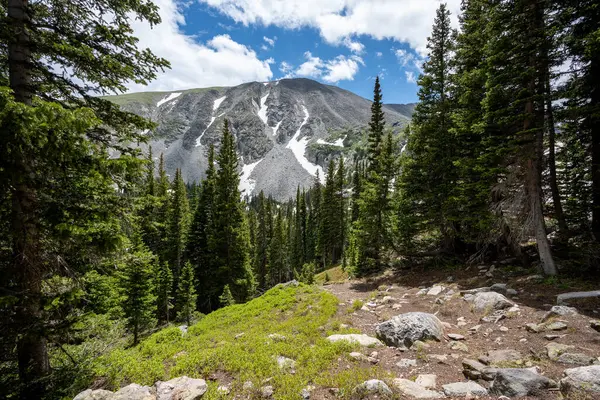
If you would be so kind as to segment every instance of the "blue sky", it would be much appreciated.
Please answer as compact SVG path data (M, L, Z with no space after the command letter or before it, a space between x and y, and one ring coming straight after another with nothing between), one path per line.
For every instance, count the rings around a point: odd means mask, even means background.
M140 38L140 47L148 47L157 54L171 61L172 69L163 73L147 87L131 84L129 90L176 90L197 87L237 85L244 82L273 80L289 77L306 77L349 90L367 98L372 97L373 80L377 74L381 77L385 103L406 103L416 101L417 86L415 81L426 53L425 47L439 0L198 0L184 3L177 0L154 0L159 7L163 23L153 28L138 22L134 23L135 34ZM457 11L459 0L449 0L450 10Z

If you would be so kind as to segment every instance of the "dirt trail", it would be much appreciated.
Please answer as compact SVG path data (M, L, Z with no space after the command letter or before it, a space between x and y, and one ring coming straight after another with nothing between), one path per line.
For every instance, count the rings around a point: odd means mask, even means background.
M364 333L375 337L376 325L402 313L418 311L434 314L444 323L446 335L450 333L463 335L465 340L453 341L446 336L441 342L427 342L428 347L420 350L402 350L390 347L376 348L378 364L396 377L414 380L420 374L437 374L437 389L448 383L466 381L462 364L463 359L477 359L490 350L515 350L521 353L521 360L503 367L538 367L541 374L558 382L561 378L565 369L578 366L555 362L548 358L546 347L550 342L544 335L552 334L561 335L551 342L576 346L572 351L594 357L600 364L600 333L590 328L590 322L600 311L596 303L580 311L586 314L561 316L554 319L564 322L567 327L559 331L532 333L525 328L526 323L539 323L545 314L555 303L555 295L561 290L549 288L537 283L531 276L510 277L499 271L486 276L484 271L473 278L473 272L466 273L461 277L450 277L446 274L437 272L405 274L401 277L388 275L365 281L355 281L326 285L325 289L337 296L340 301L339 318ZM497 322L485 322L480 320L487 315L474 312L472 305L461 296L460 291L485 286L490 286L494 283L506 283L508 287L516 289L518 293L508 297L517 305L518 311L511 312ZM559 392L547 391L539 396L528 398L561 399ZM423 288L430 288L436 284L444 287L439 295L425 294ZM401 367L397 365L402 359L415 360L416 366ZM354 300L360 300L364 305L355 310ZM481 380L477 382L488 388L489 383ZM364 349L367 356L374 349ZM476 332L471 328L480 325Z

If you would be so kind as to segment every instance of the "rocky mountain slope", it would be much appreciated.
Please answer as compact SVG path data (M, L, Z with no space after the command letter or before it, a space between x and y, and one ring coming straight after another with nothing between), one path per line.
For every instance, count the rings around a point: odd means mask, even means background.
M252 82L233 87L216 87L173 92L148 92L106 97L125 109L148 118L158 123L158 129L148 133L156 157L164 153L167 172L173 175L176 168L181 168L185 179L189 182L201 180L207 163L207 151L210 144L218 145L224 119L228 119L236 139L240 157L241 189L246 196L261 190L282 200L293 196L298 185L306 187L313 183L317 172L323 177L323 169L330 157L351 155L351 143L348 133L364 131L370 117L370 101L345 90L306 79L285 79L272 82ZM410 118L414 106L397 104L384 106L387 122L394 131L400 131Z

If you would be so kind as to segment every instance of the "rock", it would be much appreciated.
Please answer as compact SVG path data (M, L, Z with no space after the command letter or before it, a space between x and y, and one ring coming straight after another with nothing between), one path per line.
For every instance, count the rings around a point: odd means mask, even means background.
M270 334L269 333L268 338L276 342L282 342L287 340L286 336L280 334L274 333L275 334Z
M383 304L387 304L392 302L396 300L391 296L385 296L381 299L380 303Z
M507 288L508 290L507 284L503 283L495 283L497 284L493 284L490 288L490 290L504 295L507 293Z
M440 341L444 334L444 329L440 320L435 316L431 314L420 312L412 312L401 314L376 326L377 337L384 341L388 346L405 347L410 348L415 341L433 339Z
M354 359L358 361L362 361L367 360L367 357L363 354L359 352L353 352L349 353L349 356Z
M432 296L437 296L441 294L445 289L444 287L440 285L435 285L437 286L434 286L428 290L427 295Z
M483 379L489 381L493 380L495 376L497 369L493 367L486 366L478 361L470 359L464 359L462 363L463 367L463 374L474 379Z
M464 336L459 334L450 333L447 335L450 339L455 340L464 340L465 338Z
M451 341L449 345L450 349L460 351L467 353L469 352L469 349L467 345L461 342L457 341Z
M431 354L427 357L431 360L436 360L438 363L443 364L448 360L448 356L446 355L435 354Z
M560 306L553 306L543 317L541 322L545 322L554 317L558 316L577 315L578 313L577 309L573 307L563 306L558 305Z
M268 385L269 386L263 386L261 389L261 397L265 398L269 398L274 394L274 390L272 386Z
M353 342L357 343L362 346L381 346L384 344L380 340L364 334L337 334L326 337L330 342L334 342L343 341Z
M245 381L243 385L243 390L247 390L245 391L252 390L254 387L252 381Z
M240 333L235 335L234 338L236 340L244 336L246 334L243 332Z
M200 399L208 389L206 381L202 379L198 379L190 378L186 376L175 378L165 382L158 381L155 385L156 388L157 400L177 400L181 399L192 400Z
M285 370L291 373L295 373L295 364L296 364L295 360L286 357L280 356L279 355L276 359L278 366L281 370Z
M581 353L571 353L565 352L560 355L556 361L560 363L584 366L593 364L595 362L595 358L586 355Z
M551 388L557 387L556 382L539 374L533 368L504 368L497 370L495 377L490 387L490 393L497 395L503 395L511 397L537 396L541 396L540 391Z
M581 292L572 292L560 294L557 297L557 305L567 305L578 300L592 299L596 299L600 298L600 289L595 291Z
M303 388L300 393L303 400L309 400L310 398L310 391L309 391L305 388Z
M584 392L596 394L600 393L600 365L595 365L591 366L579 367L565 370L564 373L565 377L560 382L561 391L566 393L573 392Z
M505 309L513 306L513 303L500 293L494 292L481 292L474 295L473 302L474 309L480 312L486 312Z
M433 374L420 374L414 382L421 386L428 389L432 389L436 388L437 384L437 375Z
M479 288L465 290L461 290L460 293L463 296L467 294L473 295L479 293L488 292L492 291L490 287L481 287Z
M487 396L488 392L485 388L475 382L471 381L465 382L459 382L443 385L443 389L445 394L450 397L463 397L467 395L483 396Z
M543 324L528 323L525 325L526 330L533 333L537 333L541 332L544 328Z
M559 322L554 322L547 325L545 327L546 330L557 331L567 329L568 325L563 322L557 321Z
M444 394L436 391L430 390L424 387L417 383L407 379L398 378L393 381L395 387L403 394L410 397L418 399L436 399L443 398Z
M182 336L186 334L187 334L188 326L186 325L182 325L178 326L178 327L181 332Z
M560 338L564 337L566 335L549 334L548 334L544 336L545 339L551 341Z
M522 362L522 356L520 352L516 350L510 349L505 349L501 350L492 350L488 351L486 355L479 357L479 361L487 365L495 365L501 363L511 362L516 363Z
M590 323L590 327L595 330L595 331L600 332L600 321L591 321Z
M490 323L496 323L500 321L501 320L506 318L506 312L503 310L497 310L492 313L481 318L482 323L483 322Z
M401 304L395 303L397 304L393 304L391 308L393 309L391 310L397 310L401 308L402 308L402 304Z
M230 393L230 391L229 387L225 386L218 386L217 391L218 394L222 395L226 395Z
M107 390L99 389L96 390L88 389L75 396L73 400L110 400L110 396L112 396L113 392Z
M375 395L390 396L393 394L385 382L380 380L373 379L366 381L352 389L354 394L362 398L366 397L370 395Z
M498 329L502 332L508 332L509 330L509 328L504 326L502 326Z
M518 295L518 291L514 289L511 288L507 289L506 294L506 295L511 297L516 296Z
M150 387L146 386L142 386L138 384L132 383L122 388L118 391L113 394L109 399L112 400L156 400L157 398ZM174 400L177 398L173 396L166 397L158 397L158 400ZM189 399L191 400L195 400L200 398L204 392L202 394L196 397L189 397ZM188 397L180 397L180 398L188 400ZM191 378L183 377L182 378L190 379ZM206 391L206 388L203 390Z
M417 361L413 359L402 359L395 365L401 368L416 367L417 365Z
M574 346L557 343L550 343L545 346L547 351L547 354L550 359L551 360L556 361L560 355L570 350L575 348Z
M472 327L468 330L472 333L476 333L481 327L481 325L476 325Z

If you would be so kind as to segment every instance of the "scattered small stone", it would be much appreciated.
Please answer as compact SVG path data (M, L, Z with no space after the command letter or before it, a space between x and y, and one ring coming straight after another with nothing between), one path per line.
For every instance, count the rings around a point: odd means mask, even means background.
M363 361L367 359L367 357L363 354L359 352L353 352L349 353L349 356L354 359L358 361Z
M590 322L590 327L595 330L595 331L600 332L600 321L597 321L595 320Z
M481 318L481 321L487 323L497 323L501 320L506 318L506 312L503 310L497 310L492 313L493 314L487 315Z
M517 363L522 362L522 356L520 352L516 350L512 349L504 349L500 350L492 350L488 351L486 355L479 357L479 361L487 365L495 365L500 363L511 362Z
M529 339L523 338L522 337L519 341L519 342L524 343L526 343L528 340Z
M542 317L542 322L545 322L554 317L559 316L577 315L578 313L577 309L573 307L564 306L556 305L558 306L554 306Z
M508 332L509 330L509 328L505 326L502 326L498 329L503 332Z
M442 298L438 298L435 300L435 304L441 305L445 303L445 302Z
M269 334L268 337L270 339L277 342L282 342L286 340L287 338L283 335L275 333L273 334ZM342 328L341 324L340 327L341 328Z
M381 304L387 304L392 302L396 299L391 296L386 296L381 299Z
M340 389L338 388L329 388L329 390L330 394L334 395L338 395L340 391Z
M469 394L477 396L487 396L488 392L484 387L472 381L468 381L466 382L459 382L443 385L443 389L445 394L450 397L463 397Z
M428 290L427 295L432 296L437 296L442 293L445 289L444 286L438 285L434 286L432 288Z
M476 325L472 327L469 330L470 332L475 333L481 328L481 325Z
M546 330L558 331L566 329L568 327L566 323L559 321L558 322L554 322L547 325L546 326Z
M427 357L431 360L437 360L438 362L439 363L443 364L448 360L448 356L447 355L431 354Z
M402 308L402 304L396 304L398 303L394 304L393 304L391 308L394 310L398 310L398 309Z
M466 338L462 335L453 333L450 333L447 335L450 339L455 340L463 340Z
M526 330L533 333L538 333L542 331L544 327L540 324L531 323L527 323L525 326Z
M285 370L291 373L295 373L295 366L296 362L292 359L286 357L280 356L279 355L276 359L279 368L283 370Z
M550 334L548 334L543 337L547 340L552 341L556 339L562 338L563 337L567 335Z
M264 398L270 398L274 393L274 391L273 386L267 385L269 386L263 386L261 389L261 397Z
M244 336L246 334L243 332L241 333L239 333L234 336L234 340L235 338L236 340Z
M403 359L396 363L396 365L400 368L416 367L417 365L417 360L413 359Z
M550 360L555 361L557 360L560 355L570 350L575 348L574 346L557 343L550 343L545 346L546 348L547 354Z
M225 386L218 386L217 391L219 394L223 395L227 395L231 392L230 391L229 387Z
M181 332L182 336L186 335L187 334L188 326L186 325L181 325L178 327Z
M380 340L364 334L335 334L326 338L331 342L336 342L341 341L354 342L359 344L362 346L381 346L384 344Z
M426 349L430 348L430 345L420 340L416 340L411 347L411 349L420 350Z
M453 350L461 351L467 353L469 352L469 349L467 345L462 342L456 341L452 341L451 343L450 341L449 347Z
M245 391L252 390L254 387L253 382L251 381L245 381L243 385L243 390L247 390Z
M410 397L418 399L436 399L444 397L443 393L427 389L416 382L406 379L398 378L393 381L395 387L403 394Z

